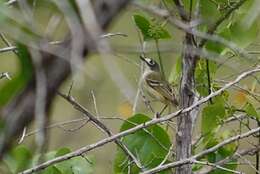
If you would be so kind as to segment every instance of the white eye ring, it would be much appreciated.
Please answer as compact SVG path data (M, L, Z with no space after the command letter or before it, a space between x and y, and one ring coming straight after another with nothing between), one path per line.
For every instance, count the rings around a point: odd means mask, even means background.
M155 65L155 63L152 59L148 59L147 62L151 65Z

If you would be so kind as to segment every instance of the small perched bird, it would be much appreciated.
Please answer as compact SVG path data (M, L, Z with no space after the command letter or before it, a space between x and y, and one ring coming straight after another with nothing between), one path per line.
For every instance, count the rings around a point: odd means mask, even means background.
M154 98L160 101L166 105L166 107L170 104L175 105L173 106L178 106L178 103L172 87L168 82L164 79L160 70L159 64L155 61L153 59L142 56L140 56L140 58L145 64L144 72L142 78L144 88L147 90L148 94L152 96Z

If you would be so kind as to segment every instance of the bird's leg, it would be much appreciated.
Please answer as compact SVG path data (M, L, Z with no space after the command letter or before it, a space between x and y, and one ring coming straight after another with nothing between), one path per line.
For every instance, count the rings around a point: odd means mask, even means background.
M161 111L156 113L156 118L162 117L161 116L165 110L168 106L168 104L165 104Z

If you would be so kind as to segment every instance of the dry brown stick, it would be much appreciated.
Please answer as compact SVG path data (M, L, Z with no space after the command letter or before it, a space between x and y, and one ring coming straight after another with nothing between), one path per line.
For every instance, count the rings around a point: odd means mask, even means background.
M136 126L132 128L122 132L118 133L107 138L101 140L93 144L85 146L77 150L67 154L53 159L45 162L39 165L35 166L20 173L21 174L29 174L38 171L42 170L51 165L54 164L70 159L74 157L79 156L87 152L102 146L108 143L125 136L133 133L139 130L149 126L167 121L178 116L182 113L188 112L192 110L198 106L208 101L209 99L214 97L220 94L224 91L240 81L246 77L254 73L259 72L260 72L260 66L257 67L257 68L247 71L239 75L234 81L230 82L223 87L198 101L191 106L183 109L181 109L175 112L160 118L154 118L154 119Z

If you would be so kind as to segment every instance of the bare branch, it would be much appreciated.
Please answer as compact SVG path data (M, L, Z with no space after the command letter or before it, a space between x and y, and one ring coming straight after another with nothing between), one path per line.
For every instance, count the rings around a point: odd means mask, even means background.
M58 94L71 104L73 107L82 113L89 118L89 120L93 122L96 126L106 133L109 137L113 136L112 132L107 128L105 124L104 124L97 118L93 115L86 109L78 103L77 103L73 97L68 95L69 96L63 95L65 94L58 93ZM142 165L135 157L132 153L127 147L127 146L123 144L123 142L118 139L115 139L115 143L123 150L130 159L134 161L134 162L137 166L138 167L142 170Z
M256 147L248 149L238 152L237 152L233 155L226 158L222 160L217 162L216 165L220 165L221 166L230 162L231 161L239 159L241 156L252 155L256 154L260 149L260 146ZM216 168L212 166L210 167L204 168L200 171L199 172L195 172L195 174L207 174L211 172Z
M224 171L225 171L237 174L243 174L245 173L241 172L229 169L213 163L211 163L207 161L200 161L194 160L194 163L199 164L211 166L215 168L220 169Z

